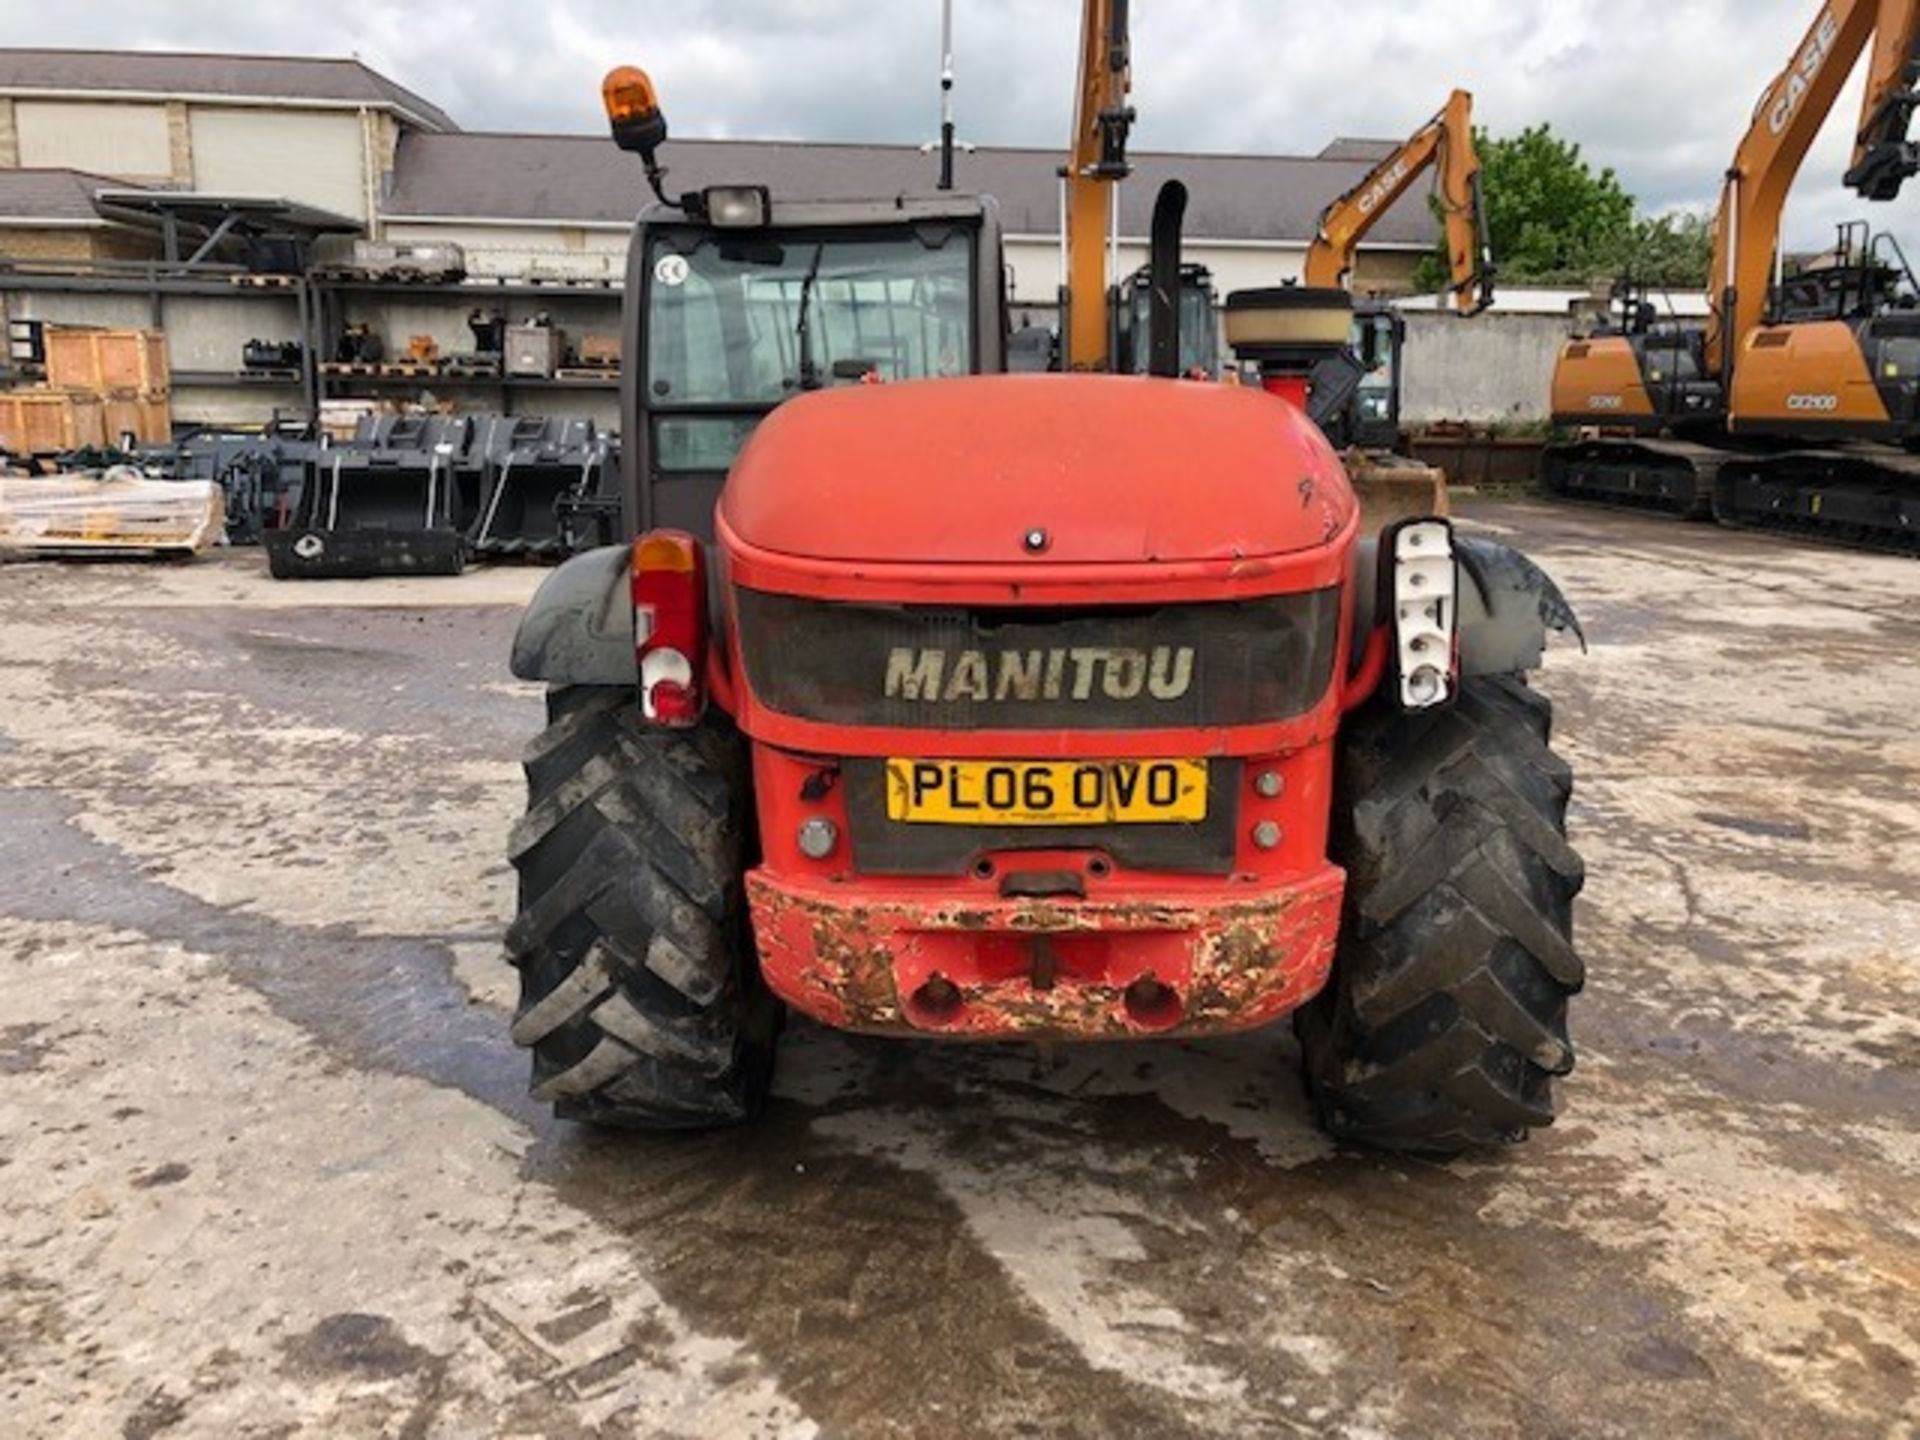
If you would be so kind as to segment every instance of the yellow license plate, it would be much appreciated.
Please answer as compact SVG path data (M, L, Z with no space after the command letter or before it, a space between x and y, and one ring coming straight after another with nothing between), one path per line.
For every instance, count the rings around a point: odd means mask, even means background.
M1209 766L1203 760L1069 762L888 760L887 815L895 822L950 825L1065 826L1199 822L1207 817Z

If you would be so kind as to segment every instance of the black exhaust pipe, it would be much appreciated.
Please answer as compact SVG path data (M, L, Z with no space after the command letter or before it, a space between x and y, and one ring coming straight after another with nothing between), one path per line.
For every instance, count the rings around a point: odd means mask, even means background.
M1150 261L1149 374L1174 379L1181 375L1179 326L1182 234L1188 191L1182 182L1175 180L1164 183L1157 195L1152 219Z

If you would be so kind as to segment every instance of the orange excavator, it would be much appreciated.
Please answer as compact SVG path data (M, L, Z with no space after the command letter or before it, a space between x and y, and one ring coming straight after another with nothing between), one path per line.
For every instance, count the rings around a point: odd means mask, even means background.
M1203 266L1176 263L1172 271L1157 276L1152 262L1122 281L1110 276L1118 185L1132 173L1126 147L1135 112L1129 102L1131 49L1128 0L1083 0L1076 104L1067 163L1063 168L1063 251L1067 272L1062 290L1064 369L1076 371L1164 372L1210 378L1216 374L1219 347L1211 276ZM1164 191L1156 211L1156 252L1163 258L1177 250L1185 192L1177 183ZM1154 307L1170 306L1161 318L1164 355L1151 355Z
M1494 272L1482 193L1481 167L1473 137L1471 94L1455 89L1443 109L1382 162L1358 185L1331 204L1322 214L1304 266L1304 283L1307 287L1352 289L1358 247L1374 226L1430 168L1435 172L1435 189L1445 229L1453 304L1461 314L1473 315L1492 304Z
M1108 281L1108 238L1112 229L1117 185L1131 173L1126 148L1135 112L1129 103L1130 81L1129 0L1084 0L1076 110L1068 164L1062 172L1065 191L1064 244L1067 273L1063 304L1064 368L1071 371L1101 371L1113 368L1113 342Z
M1703 329L1659 322L1653 306L1626 287L1619 323L1566 347L1556 368L1553 396L1555 423L1584 427L1586 437L1548 452L1548 487L1568 497L1716 517L1729 525L1791 529L1830 541L1912 552L1920 549L1920 438L1920 303L1911 269L1891 236L1873 236L1864 224L1845 227L1835 254L1789 279L1779 253L1783 210L1807 153L1859 59L1871 49L1863 114L1846 183L1868 201L1891 201L1920 169L1920 146L1908 139L1920 79L1920 0L1829 0L1785 69L1766 89L1726 177L1717 223L1709 324Z
M1441 470L1396 452L1400 444L1400 392L1406 325L1398 310L1381 300L1352 299L1359 247L1378 222L1431 170L1445 232L1451 305L1463 317L1478 314L1493 304L1494 271L1469 92L1455 90L1442 110L1323 211L1304 264L1304 285L1289 294L1254 294L1229 303L1229 328L1260 367L1264 382L1284 386L1321 365L1312 331L1348 336L1347 351L1353 362L1352 395L1323 425L1343 451L1350 476L1371 518L1447 513L1446 477ZM1294 331L1294 338L1275 345L1278 334ZM1283 322L1275 304L1293 312Z

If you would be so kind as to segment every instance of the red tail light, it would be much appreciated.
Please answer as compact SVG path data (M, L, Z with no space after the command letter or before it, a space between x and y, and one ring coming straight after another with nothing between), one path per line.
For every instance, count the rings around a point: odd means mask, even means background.
M698 723L705 706L705 674L710 631L704 552L698 540L682 531L658 530L638 537L632 547L632 596L643 717L664 727L685 728Z

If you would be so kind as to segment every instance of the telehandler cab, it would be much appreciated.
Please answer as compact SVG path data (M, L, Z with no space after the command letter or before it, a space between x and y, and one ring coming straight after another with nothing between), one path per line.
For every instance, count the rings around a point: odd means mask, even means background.
M1526 683L1551 629L1575 623L1553 583L1515 551L1418 519L1366 537L1341 460L1298 409L1258 389L1114 374L1004 375L1003 267L993 203L948 193L847 205L789 201L760 186L715 187L667 200L656 155L667 131L649 81L623 69L606 86L616 139L641 155L660 201L636 222L627 277L627 543L578 557L551 576L521 621L513 673L548 686L550 726L525 755L531 802L511 841L521 906L506 942L523 984L512 1037L533 1052L533 1090L567 1118L635 1128L695 1128L750 1119L766 1097L783 1010L862 1033L954 1039L1077 1040L1204 1036L1251 1030L1295 1013L1314 1104L1336 1136L1441 1153L1517 1138L1552 1119L1551 1082L1573 1066L1566 1007L1584 979L1570 924L1583 866L1564 836L1571 772L1549 747L1550 704Z

